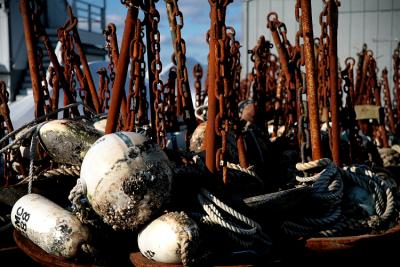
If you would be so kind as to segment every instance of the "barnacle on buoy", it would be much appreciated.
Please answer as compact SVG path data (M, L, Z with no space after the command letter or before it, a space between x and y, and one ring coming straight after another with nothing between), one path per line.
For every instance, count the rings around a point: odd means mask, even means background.
M169 198L171 188L172 170L167 156L160 147L144 136L136 133L128 132L119 132L103 136L88 150L81 167L81 182L89 202L93 209L104 221L115 229L126 229L135 230L141 225L146 223L157 214Z

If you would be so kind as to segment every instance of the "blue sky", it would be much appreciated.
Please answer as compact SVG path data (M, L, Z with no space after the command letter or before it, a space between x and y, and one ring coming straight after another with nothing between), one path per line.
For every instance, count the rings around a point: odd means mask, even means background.
M208 0L180 0L178 3L179 8L183 14L184 20L184 27L182 33L187 45L187 51L186 56L195 58L202 63L207 64L208 45L205 40L206 33L210 27L209 14L210 9ZM164 66L170 62L172 51L172 44L169 29L164 0L159 0L156 5L161 17L159 28L161 35L161 54ZM107 0L107 23L112 22L116 24L119 43L121 40L126 12L126 8L121 4L119 0ZM237 39L240 40L241 36L241 0L233 0L235 1L228 6L227 19L227 25L233 26L237 33ZM94 0L93 3L97 2L102 5L103 0ZM144 15L140 15L141 19Z

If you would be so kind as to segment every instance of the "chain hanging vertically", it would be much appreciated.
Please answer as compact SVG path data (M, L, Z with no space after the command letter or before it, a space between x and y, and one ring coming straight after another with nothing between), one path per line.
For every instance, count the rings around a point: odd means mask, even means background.
M123 100L123 96L125 89L125 85L127 74L128 67L130 58L129 53L131 41L132 41L135 34L135 24L137 19L138 13L138 6L126 0L122 2L128 7L125 23L124 31L121 44L120 56L119 56L115 79L112 89L112 94L110 106L106 124L105 133L108 134L116 131L118 125L118 121L120 113L121 105ZM142 1L135 1L135 4L143 4ZM122 123L127 124L127 119ZM120 116L123 118L125 116Z
M243 134L243 124L240 120L238 107L239 103L240 81L241 70L242 68L240 62L240 43L235 38L236 34L234 29L231 27L227 27L227 34L226 32L227 41L225 42L227 45L226 49L229 54L227 61L227 70L225 70L229 72L229 84L227 85L230 89L227 101L228 113L228 119L231 123L235 135L236 141L237 152L238 152L239 163L242 168L247 168L249 167ZM226 178L223 180L226 181Z
M399 124L400 120L400 42L399 42L393 53L392 60L393 58L393 77L394 87L393 91L394 97L394 105L393 109L396 110L395 115L396 120L396 124Z
M297 91L301 86L301 82L299 82L300 71L298 65L298 61L300 58L301 47L299 41L300 30L296 35L296 45L294 48L287 38L287 29L285 24L279 20L277 13L272 12L267 15L267 27L270 29L279 57L281 75L275 74L275 80L279 79L278 83L274 84L273 85L275 89L274 114L274 125L273 136L277 136L277 129L283 120L285 124L285 132L291 131L294 127L299 111L296 101ZM271 63L276 66L277 64L277 60ZM296 11L296 20L299 19ZM277 57L270 55L271 59ZM281 110L283 107L283 116ZM271 77L274 75L272 72Z
M333 162L338 166L341 166L340 155L340 135L339 114L340 102L338 99L339 94L338 79L337 44L338 11L338 7L341 4L336 0L330 0L325 2L325 5L319 17L319 21L321 28L321 35L319 39L319 51L318 74L318 81L319 93L323 93L319 97L323 99L322 117L324 118L329 130L329 137Z
M193 106L189 82L188 79L188 72L186 66L186 44L183 38L182 39L181 31L184 25L183 22L183 15L179 9L178 6L177 0L165 0L167 9L169 22L170 26L174 50L174 58L176 62L177 72L177 87L178 91L177 108L178 115L182 115L188 130L188 134L185 136L189 136L194 130L197 125Z
M172 67L169 69L169 73L167 83L164 84L163 92L164 98L163 105L164 103L164 109L165 123L164 121L166 132L174 132L178 130L176 110L177 108L175 102L176 104L175 97L175 85L176 81L177 73L176 67Z
M30 10L36 10L34 16L32 16L32 21L34 32L37 37L43 44L46 49L51 63L53 67L54 73L57 77L57 79L63 89L64 93L64 98L67 99L65 102L74 103L74 99L70 90L69 81L64 77L63 73L63 69L60 64L54 50L53 46L50 41L49 37L46 30L42 24L40 15L44 9L43 4L44 2L37 0L28 2L31 4ZM58 106L59 90L53 90L52 97L51 97L53 104L53 110ZM74 116L78 116L80 115L77 107L75 106L71 108L71 109ZM59 87L58 84L53 86ZM23 3L21 0L21 4Z
M393 111L389 85L387 68L385 67L382 72L382 76L381 85L383 87L384 97L384 101L385 113L386 121L388 122L390 131L392 135L394 135L396 131L395 121Z
M109 59L108 70L109 68L109 78L111 82L111 86L113 86L115 78L115 69L118 64L119 55L118 40L117 42L116 28L115 24L109 22L106 29L102 30L106 40L106 44L105 47L107 51ZM126 121L127 111L127 107L126 94L124 89L122 93L121 112L122 121ZM103 109L105 105L101 105ZM108 103L106 105L108 110Z
M160 33L158 29L158 25L160 21L160 15L156 8L154 1L147 1L148 11L146 15L147 20L147 47L148 59L150 63L149 80L149 86L151 86L150 94L151 116L151 123L154 128L155 136L158 143L163 149L166 145L165 108L164 106L165 102L164 91L164 84L160 78L160 74L162 71L162 65L160 52L161 48L160 43Z
M125 126L125 130L131 131L135 131L138 127L147 124L147 111L146 88L144 83L145 77L145 64L144 59L145 49L146 49L143 41L142 22L138 19L137 19L134 39L132 41L130 47L130 54L131 60L130 75L128 101L127 105L129 108L129 112L127 118L127 122Z
M13 132L13 127L10 119L9 112L8 102L9 96L5 82L0 81L0 138L2 138L9 133ZM3 169L3 173L0 173L0 177L3 177L0 181L0 185L8 185L9 181L12 176L12 169L10 160L11 158L11 151L7 150L4 155L4 158L0 159L2 161ZM8 144L5 142L0 144L1 148ZM3 157L1 154L0 157Z
M225 25L226 8L228 4L232 2L231 0L209 0L211 10L210 14L211 20L210 29L208 35L209 47L210 45L208 80L209 84L208 95L208 117L206 129L206 165L210 172L220 171L222 164L223 182L228 183L227 177L226 158L227 138L229 130L229 122L228 115L229 103L228 101L231 96L229 85L230 73L227 68L227 64L229 55L229 50L227 50L227 29ZM217 149L217 142L216 135L221 137L221 146Z
M72 36L70 33L71 28L68 20L65 25L57 30L58 39L61 43L62 47L62 59L64 63L63 73L65 78L68 82L68 88L64 88L64 106L70 104L70 100L66 96L67 91L71 93L73 103L76 102L76 98L77 94L75 88L76 88L75 83L75 73L73 65L74 54L75 56L73 41ZM64 112L64 118L69 117L69 113L66 109Z
M109 88L110 80L109 76L107 74L107 70L103 67L97 71L97 72L99 76L99 85L98 94L99 102L101 109L102 114L107 112L109 108L110 90Z
M266 75L268 71L268 61L270 54L270 50L272 46L269 41L266 40L264 36L261 36L253 50L249 50L251 61L253 61L254 65L252 69L252 74L254 78L252 94L252 97L256 104L257 109L257 121L261 128L265 128L268 127L267 122L270 118L267 116L272 113L267 108L267 102L271 96L268 93L267 82Z
M204 94L204 90L202 90L202 85L201 80L203 76L203 70L200 64L196 64L193 69L194 83L195 90L196 94L196 107L200 107L204 102L204 97L203 99Z
M67 10L69 18L70 23L72 27L72 34L75 45L76 50L79 56L79 62L81 63L83 71L83 75L79 74L85 81L87 88L85 89L87 92L85 98L86 101L89 106L93 107L98 114L100 111L100 107L96 90L92 76L90 70L86 56L83 49L78 30L78 25L77 18L73 14L71 6L68 6ZM79 65L79 73L81 71Z
M350 57L345 59L345 69L341 73L341 78L344 82L343 89L344 94L345 92L346 98L345 105L342 111L342 116L343 120L342 122L342 126L345 131L348 131L349 153L347 161L344 163L349 164L356 162L356 160L360 155L359 146L357 140L359 139L358 130L358 126L356 120L356 114L354 108L354 102L355 98L354 89L354 73L355 59Z
M54 66L50 66L48 70L49 76L49 84L52 88L53 92L51 97L52 101L52 110L53 112L57 110L58 109L59 95L59 88L60 84L59 79L56 73Z

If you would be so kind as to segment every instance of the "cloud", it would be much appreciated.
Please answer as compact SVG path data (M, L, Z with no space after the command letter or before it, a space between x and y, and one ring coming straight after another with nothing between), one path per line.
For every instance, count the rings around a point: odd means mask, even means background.
M125 22L125 17L124 13L123 15L115 13L111 13L106 15L106 23L113 23L115 24L117 29L124 26Z

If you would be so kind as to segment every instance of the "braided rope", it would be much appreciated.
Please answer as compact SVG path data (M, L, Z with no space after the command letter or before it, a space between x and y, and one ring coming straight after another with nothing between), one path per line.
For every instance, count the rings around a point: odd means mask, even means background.
M315 227L312 227L306 226L296 223L289 221L284 221L281 227L284 233L287 235L294 237L304 237L308 236L313 235L318 232Z
M206 214L202 220L204 222L216 224L230 231L228 231L230 238L234 234L245 236L248 238L255 238L259 240L265 244L269 245L271 244L270 239L262 230L261 226L258 223L236 211L221 201L208 191L202 187L197 197L204 210ZM220 212L218 211L217 207L221 209L239 221L252 228L247 229L239 226L235 223L224 218ZM251 244L251 241L247 242L247 241L240 239L243 237L235 236L237 238L232 238L233 241L241 240L241 242L236 242L240 245L247 246Z
M332 224L336 222L337 222L341 215L342 211L340 206L337 207L337 208L325 215L320 218L313 218L307 217L309 218L303 218L302 221L304 223L311 226L323 226Z
M182 262L184 266L190 266L195 260L195 249L193 249L194 244L192 243L197 241L198 237L198 232L196 231L192 231L186 227L183 228L185 235L185 237L181 239L180 245L181 259ZM187 214L181 211L180 215L188 218Z
M232 162L226 162L226 164L227 168L240 171L255 177L260 177L253 171L252 170L253 166L249 166L248 168L244 168L239 165L241 164L230 163ZM220 164L222 166L224 165L224 161L221 161Z
M203 194L220 208L237 219L245 223L246 224L251 226L257 228L257 230L261 230L261 226L257 223L251 219L233 209L221 201L217 198L211 193L202 187L200 190L202 194Z
M247 235L252 235L256 234L258 228L254 227L253 227L249 229L242 228L237 226L233 223L229 222L223 218L221 214L217 209L211 202L207 201L204 197L199 194L198 199L203 208L209 216L209 220L229 230L238 234Z
M32 191L33 176L34 168L34 162L35 154L38 138L38 131L39 127L36 127L31 140L30 149L30 161L29 170L28 189L28 193L29 195Z
M54 169L48 170L40 176L43 176L47 178L50 178L54 176L58 176L62 175L79 177L80 173L80 167L78 166L61 166L61 167Z
M330 159L326 158L322 158L322 159L312 161L304 163L297 163L296 165L296 169L300 171L305 171L317 168L318 167L322 167L326 166L332 162Z
M77 183L71 191L68 197L69 201L72 203L73 211L77 218L84 224L88 224L96 228L101 227L101 221L94 213L91 208L86 206L81 203L80 199L86 195L86 189L80 178L78 178Z
M232 162L226 162L226 167L229 169L236 170L247 174L257 179L260 183L264 184L263 180L252 170L253 168L253 166L249 166L248 168L244 168L239 165L241 164L230 163ZM221 160L220 162L220 166L224 166L224 161Z
M395 210L395 201L392 190L391 186L386 182L378 177L379 176L373 175L371 171L366 171L362 172L363 168L359 168L352 166L346 173L348 178L352 179L355 183L365 188L371 193L373 193L374 199L376 202L376 211L382 221L387 221L393 214ZM385 198L383 195L384 193L386 196ZM366 181L368 178L368 183Z

